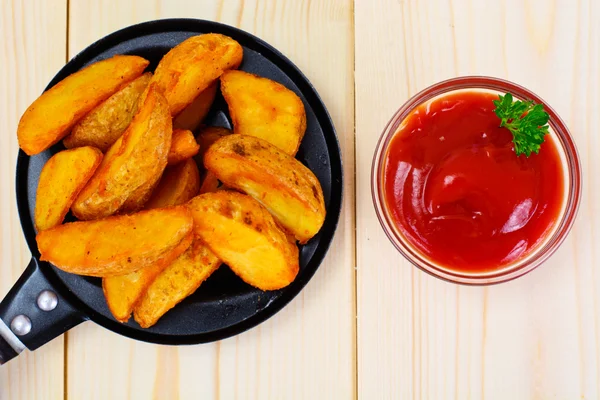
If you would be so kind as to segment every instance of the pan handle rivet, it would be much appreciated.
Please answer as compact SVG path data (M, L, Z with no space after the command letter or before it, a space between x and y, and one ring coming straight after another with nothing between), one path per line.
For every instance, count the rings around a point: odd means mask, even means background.
M58 302L58 298L56 294L49 290L43 290L38 296L37 300L37 304L40 309L44 311L50 311L54 310L57 306Z
M10 326L12 331L19 336L23 336L27 334L31 331L32 326L31 321L27 316L23 315L17 315L12 321Z

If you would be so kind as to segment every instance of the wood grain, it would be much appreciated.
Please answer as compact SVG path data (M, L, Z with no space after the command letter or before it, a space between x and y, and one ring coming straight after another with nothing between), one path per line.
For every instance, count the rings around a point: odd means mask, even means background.
M57 71L64 65L66 54L66 1L24 1L3 1L0 10L0 31L3 39L0 54L0 126L0 241L0 299L7 293L29 262L30 253L25 243L17 214L14 179L18 149L16 130L19 118L28 105L38 96ZM33 353L27 351L0 368L0 399L57 399L63 397L63 340L61 336Z
M355 0L357 197L358 395L363 398L440 399L595 399L600 397L600 301L600 261L598 252L600 217L600 161L596 154L600 146L598 133L600 98L600 31L596 22L600 16L600 3L594 0L484 1L379 1L375 8L370 0ZM370 191L370 168L376 140L394 111L416 92L442 79L467 74L493 75L520 83L540 95L565 119L579 147L584 175L584 190L579 216L571 235L556 254L538 270L516 281L486 288L461 287L440 281L414 268L397 253L382 232L374 213Z
M2 2L0 28L5 39L0 58L0 89L1 129L10 134L0 135L0 295L6 293L30 257L17 220L14 194L15 130L20 114L64 63L66 46L70 57L105 34L135 23L158 18L187 17L221 21L252 32L284 52L304 71L322 96L331 113L342 145L346 180L342 221L326 262L299 297L275 317L247 333L215 344L177 348L130 341L87 322L68 334L67 364L63 365L63 341L59 339L0 368L0 399L87 399L166 398L173 399L292 398L511 399L591 399L600 398L600 277L599 268L600 184L599 134L600 110L600 3L594 0L518 0L354 1L347 0L278 1L260 0L117 2L106 0L70 1L67 47L65 1L12 1ZM370 167L376 140L392 113L414 93L442 79L467 74L491 75L515 81L537 92L564 118L578 143L584 174L584 189L580 213L572 233L551 261L529 275L509 283L486 288L461 287L445 283L418 271L397 254L383 233L374 214L370 192ZM354 185L354 116L356 120L356 191ZM353 318L356 286L358 327ZM355 227L357 276L354 282Z
M90 323L78 327L68 334L67 389L70 398L116 399L129 398L210 399L353 398L355 389L354 249L353 152L354 134L352 1L325 1L161 1L150 3L143 1L122 2L90 1L70 1L69 50L70 57L102 36L131 24L158 18L184 17L214 20L236 26L255 34L273 45L297 63L316 87L332 115L343 151L346 181L344 190L345 202L337 235L326 260L310 283L294 301L273 318L247 333L215 344L177 348L151 345L122 338Z

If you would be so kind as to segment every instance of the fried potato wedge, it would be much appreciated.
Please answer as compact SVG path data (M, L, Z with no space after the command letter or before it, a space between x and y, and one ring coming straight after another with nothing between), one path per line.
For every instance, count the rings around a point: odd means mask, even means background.
M160 273L176 259L184 254L192 243L192 236L188 236L172 251L167 253L157 261L154 265L123 275L103 278L102 287L108 307L115 319L123 323L128 321L135 305L148 287Z
M179 246L183 240L188 240L193 233L193 222L191 212L184 206L144 211L132 215L116 216L96 221L81 221L65 224L40 232L36 238L42 261L47 261L67 272L81 275L102 277L124 275L156 264L170 252L175 252L170 257L176 257L184 251ZM176 249L181 251L178 255Z
M198 141L200 144L200 150L198 154L198 159L203 160L204 154L209 147L221 137L232 134L233 132L227 128L210 126L202 128L198 135ZM213 192L222 187L221 183L213 173L207 170L203 170L201 177L200 194Z
M189 130L179 129L175 129L173 132L172 144L168 154L168 164L173 165L190 158L194 157L199 152L200 148L199 144L197 143L193 133Z
M293 157L297 152L306 129L306 114L302 100L292 91L277 82L242 71L232 70L224 73L221 77L221 90L228 105L235 133L257 137L267 141Z
M161 272L149 286L138 302L134 309L134 318L142 328L147 328L152 326L168 311L194 292L221 264L221 260L200 240L196 239L190 247L178 258Z
M234 191L218 191L197 196L188 203L194 219L194 230L196 235L245 282L262 290L276 290L289 285L295 278L299 269L299 255L298 248L278 226L269 212L255 200L248 196Z
M199 131L197 140L199 144L200 150L198 154L201 160L202 158L203 160L204 154L209 147L215 142L222 137L234 133L229 129L222 127L218 127L208 126L203 128Z
M122 134L128 126L137 110L138 100L141 94L146 89L153 73L147 72L134 80L100 104L78 122L74 126L70 134L63 139L63 143L67 148L71 148L85 146L93 146L105 153L110 147Z
M173 126L177 129L185 129L193 131L197 129L208 114L216 96L218 85L218 81L215 81L205 89L195 98L191 104L190 104L173 119Z
M198 153L199 147L192 132L188 130L177 129L173 131L171 146L167 158L167 165L175 165L190 159ZM150 181L133 192L125 202L119 211L122 213L130 213L135 212L141 209L145 206L152 196L157 187L158 182L154 181ZM194 191L193 187L188 186L183 188ZM194 194L188 198L188 199L198 194L197 189ZM189 181L186 183L193 183Z
M326 213L322 189L318 180L310 170L298 161L264 140L249 136L236 134L223 137L215 142L207 151L204 158L205 167L217 177L223 184L248 194L265 206L282 226L296 237L301 243L305 243L319 231L324 221Z
M192 133L186 130L173 130L172 143L168 155L167 167L163 173L164 175L169 165L176 165L194 156L198 152L199 147ZM160 181L150 181L140 187L132 193L119 210L122 213L132 213L140 210L146 205L153 195L158 186ZM194 190L193 187L186 186L187 190ZM194 197L198 193L197 191L187 199ZM174 203L167 205L176 205ZM150 207L154 209L159 207ZM165 203L162 207L167 206Z
M38 231L45 230L61 224L64 218L76 197L90 179L101 162L103 156L100 150L87 146L75 149L61 151L50 158L42 168L36 194L36 201L34 217L35 225Z
M160 178L166 166L168 153L171 145L172 133L172 123L165 98L155 85L151 85L147 96L124 134L109 150L103 162L92 178L81 192L71 208L74 214L79 220L92 220L109 216L118 211L123 212L134 209L141 203L147 200L153 188ZM127 205L124 210L120 210L126 201L134 205Z
M113 160L120 152L123 141L123 136L125 135L123 135L117 139L114 144L110 146L108 150L105 153L103 160L101 164L101 167L103 167Z
M99 104L117 91L124 85L141 75L150 62L141 57L133 56L116 55L109 59L97 62L72 74L45 92L31 104L20 119L17 130L18 142L22 150L29 155L38 154L59 141L68 134L73 125Z
M202 176L199 190L199 194L209 193L217 191L221 185L220 181L217 178L214 174L209 171L204 171Z
M166 168L159 183L145 207L148 209L165 207L183 204L190 200L198 194L200 185L200 174L196 163L193 159L189 159L181 163Z
M158 181L150 180L145 183L132 192L123 204L118 211L119 214L129 214L134 213L144 208L145 204L147 203L151 196L154 190L158 184Z
M218 79L223 72L229 69L236 68L240 65L243 57L243 50L240 44L229 37L219 34L210 33L191 37L171 49L160 61L155 71L152 81L158 84L159 88L163 91L170 106L171 115L176 116L189 105L206 89Z

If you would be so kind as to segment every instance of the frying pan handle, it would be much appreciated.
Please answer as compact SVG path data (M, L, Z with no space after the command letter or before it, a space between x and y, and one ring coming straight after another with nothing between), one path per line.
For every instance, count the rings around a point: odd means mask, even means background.
M71 328L88 319L88 317L75 308L64 298L60 294L44 276L36 259L32 258L27 268L6 296L0 303L0 365L15 357L26 348L34 350L65 332Z

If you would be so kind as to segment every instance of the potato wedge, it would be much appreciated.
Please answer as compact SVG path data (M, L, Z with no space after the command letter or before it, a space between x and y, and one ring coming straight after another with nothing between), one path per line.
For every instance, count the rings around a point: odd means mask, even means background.
M194 230L196 235L245 282L262 290L276 290L289 285L295 278L299 269L299 249L277 225L269 212L255 200L248 196L234 191L218 191L197 196L188 203L194 219Z
M72 207L73 214L80 220L91 220L106 217L120 211L126 201L133 203L135 207L127 206L126 211L135 208L136 202L141 203L148 198L154 186L160 178L166 166L168 153L171 145L172 131L172 123L165 98L155 85L151 85L147 97L122 137L108 150L105 160L79 195Z
M192 241L192 236L188 236L172 251L167 253L155 264L145 268L123 275L111 277L105 277L102 282L104 295L109 309L116 320L123 323L128 321L135 305L148 287L160 273L176 259L184 254L191 245Z
M221 184L215 175L209 171L204 171L201 180L201 184L199 190L199 194L214 192L218 190Z
M158 184L158 181L153 181L153 180L145 183L132 192L123 204L118 210L118 214L131 214L143 209L146 204L150 198L154 190Z
M29 106L20 119L17 131L19 145L23 151L29 155L37 154L45 150L65 137L73 125L99 104L117 91L124 85L141 75L150 62L141 57L117 55L109 59L97 62L72 74L45 92Z
M198 152L199 147L192 133L186 130L174 130L171 147L168 154L168 165L174 166L192 158ZM120 213L132 213L140 210L148 203L158 186L159 182L154 181L150 181L145 184L134 191L128 198L119 210ZM182 189L194 192L188 199L193 197L198 194L198 190L191 186L183 186ZM172 193L175 195L185 195L185 193ZM193 181L187 181L190 185ZM194 183L194 185L199 185L199 183ZM174 178L179 180L179 177ZM199 175L197 180L199 181Z
M210 33L191 37L171 49L160 61L155 71L152 81L158 84L159 88L163 91L170 107L171 115L176 116L189 105L225 71L239 66L243 57L243 50L239 43L229 37L219 34Z
M173 165L195 156L199 152L200 148L199 144L197 143L193 133L190 130L176 129L173 132L172 144L168 154L168 164Z
M200 240L196 239L188 250L162 271L150 285L140 299L134 309L134 318L143 329L154 325L164 314L194 292L221 264L220 259Z
M118 155L121 148L122 143L123 139L123 135L117 139L117 140L108 150L104 155L100 164L97 170L97 171L101 170L111 163L114 158Z
M289 155L294 156L297 152L306 129L306 115L304 106L302 101L294 92L277 82L242 71L226 71L221 77L221 90L228 105L235 133L257 137L267 141L280 149Z
M201 129L198 134L197 140L199 144L200 148L198 155L199 155L200 159L203 159L205 153L208 148L215 142L222 137L234 133L229 129L222 127L218 127L208 126Z
M200 150L198 154L198 159L203 160L206 150L217 140L223 136L229 135L233 133L231 130L223 127L216 127L208 126L201 129L198 135L198 141L200 145ZM201 177L200 194L213 192L220 188L224 188L221 183L213 173L207 170L203 170Z
M200 175L196 163L193 159L189 159L181 163L166 168L159 183L145 207L148 209L165 207L183 204L190 200L198 194L200 185Z
M176 257L183 251L178 246L185 240L189 240L192 234L193 222L190 211L184 206L144 211L132 215L116 216L96 221L82 221L65 224L40 232L36 238L42 261L47 261L67 272L81 275L102 277L122 275L154 265L172 251L171 257Z
M36 194L36 201L34 218L37 231L45 230L61 224L70 207L77 196L92 176L99 165L103 156L100 150L88 146L75 149L61 151L50 158L42 168Z
M322 189L318 180L310 170L298 161L264 140L250 136L234 134L218 139L207 151L204 158L205 167L217 177L223 184L248 194L264 205L281 225L295 236L301 243L305 243L319 231L324 221L326 213Z
M173 119L173 126L177 129L185 129L193 131L197 129L209 112L216 96L218 85L218 81L215 81L205 89L184 109Z
M123 135L117 139L114 144L110 146L108 150L105 152L104 157L100 166L101 168L110 163L120 152L123 141Z
M138 77L100 104L78 122L74 126L70 134L63 139L63 143L67 148L71 148L85 146L93 146L105 153L110 147L122 134L128 126L137 110L138 99L140 95L146 88L153 74L148 72Z

